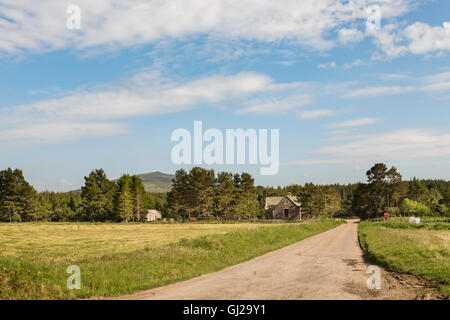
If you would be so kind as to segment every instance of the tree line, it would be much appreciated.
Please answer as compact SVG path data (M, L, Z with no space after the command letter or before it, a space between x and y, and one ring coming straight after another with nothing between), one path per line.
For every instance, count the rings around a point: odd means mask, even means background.
M84 178L85 182L80 191L67 193L47 192L38 193L25 179L21 170L6 169L0 172L0 221L118 221L127 222L140 221L148 209L156 209L166 217L177 219L260 219L265 217L264 208L266 197L275 196L283 196L290 193L300 200L303 212L310 217L357 216L363 219L379 217L386 211L393 215L438 216L450 216L450 182L442 180L418 180L404 181L395 167L389 168L384 164L378 163L368 170L366 183L318 185L311 183L276 188L272 187L255 186L253 177L247 173L213 172L215 171L196 167L188 172L182 169L177 171L173 180L172 189L167 193L146 193L141 179L136 176L124 175L116 181L109 180L102 169L94 170Z
M257 191L252 177L249 173L235 174L228 172L221 172L216 175L214 170L208 170L198 167L194 167L188 172L182 169L176 172L171 191L167 194L167 212L169 216L178 219L188 219L192 218L207 219L214 218L237 219L264 218L264 213L259 204Z
M166 207L165 194L153 193L146 193L141 179L136 176L124 175L116 181L109 180L102 169L92 171L88 176L84 177L85 183L81 190L67 193L47 192L38 193L25 179L21 170L9 168L0 172L0 221L20 222L35 221L120 221L127 222L140 221L148 209L154 209L161 210Z
M303 186L299 185L293 185L282 188L261 188L259 197L261 206L266 196L282 196L289 192L294 195L298 196L302 203L302 209L314 217L327 216L357 216L363 219L380 217L386 211L395 216L450 216L450 181L440 180L419 180L415 178L409 181L404 181L395 167L388 168L384 163L377 163L366 172L367 182L342 185L338 184L328 185L316 185L308 183Z

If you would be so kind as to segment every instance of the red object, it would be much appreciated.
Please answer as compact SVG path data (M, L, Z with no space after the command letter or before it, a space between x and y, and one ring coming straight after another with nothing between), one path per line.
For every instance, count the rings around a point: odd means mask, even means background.
M386 212L384 214L384 221L390 220L389 219L389 214L390 213Z

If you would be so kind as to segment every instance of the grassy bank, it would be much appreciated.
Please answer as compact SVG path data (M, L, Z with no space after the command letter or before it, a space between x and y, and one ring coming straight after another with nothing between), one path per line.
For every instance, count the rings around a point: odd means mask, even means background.
M415 274L432 281L436 283L444 294L450 295L450 233L445 225L440 224L436 225L429 224L425 225L418 225L410 224L404 221L380 222L375 223L366 221L360 224L359 229L359 239L365 253L369 260L373 263L387 268L394 271Z
M325 220L313 222L282 224L181 224L164 225L130 224L4 224L0 225L0 299L60 299L83 298L94 296L117 296L164 285L222 269L228 266L242 262L332 228L338 226L342 221ZM68 290L65 285L69 276L65 271L69 265L78 265L81 270L81 290Z

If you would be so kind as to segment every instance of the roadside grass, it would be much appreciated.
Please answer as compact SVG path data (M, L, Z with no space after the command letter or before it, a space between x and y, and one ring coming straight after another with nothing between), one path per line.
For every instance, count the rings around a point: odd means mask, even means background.
M421 223L418 224L414 223L410 223L408 217L394 217L387 221L378 222L383 226L388 228L401 229L416 229L439 230L450 230L450 224L448 219L444 218L439 218L431 217L429 218L425 217L421 217Z
M346 222L344 220L324 220L298 223L268 224L244 223L240 224L198 224L194 223L165 225L131 224L45 224L0 224L0 299L69 299L123 295L180 281L222 269L228 266L240 263L327 230ZM81 290L67 290L66 283L69 276L66 272L67 266L76 264L81 270Z
M359 240L366 256L370 262L397 272L410 273L418 275L437 284L439 288L446 296L450 295L450 233L447 227L438 226L436 230L434 225L421 225L407 224L407 222L379 222L375 223L366 221L359 224Z

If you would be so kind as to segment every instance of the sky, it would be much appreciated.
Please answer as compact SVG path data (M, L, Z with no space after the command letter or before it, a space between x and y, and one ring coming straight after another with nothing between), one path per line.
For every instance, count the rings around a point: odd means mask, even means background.
M204 129L280 129L280 166L277 175L260 175L260 165L202 165L219 171L250 172L259 185L281 185L313 183L350 183L365 180L365 173L375 162L383 162L398 169L404 178L450 178L450 0L290 0L268 1L244 0L146 0L70 0L0 0L0 170L10 167L22 169L27 180L38 190L68 191L80 187L91 170L102 167L112 180L124 173L134 174L156 171L172 173L181 168L190 169L193 165L174 165L170 156L175 143L170 139L174 129L183 128L193 132L194 121L202 121ZM79 7L79 30L76 26L78 16L70 5Z

